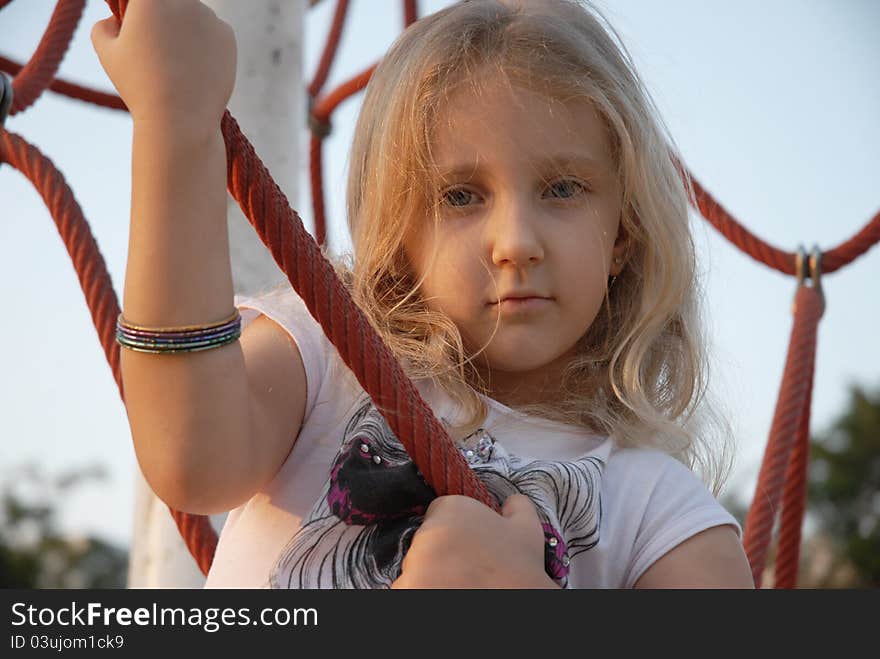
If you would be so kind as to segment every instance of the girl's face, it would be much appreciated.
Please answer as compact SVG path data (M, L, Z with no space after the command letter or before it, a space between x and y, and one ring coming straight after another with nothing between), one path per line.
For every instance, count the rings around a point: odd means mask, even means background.
M475 363L496 399L509 404L546 401L558 391L565 366L602 306L609 275L618 274L625 244L618 236L622 197L603 122L588 101L559 102L524 88L489 82L476 91L458 91L451 96L435 130L432 146L438 177L434 192L441 220L437 231L431 219L419 220L403 244L417 276L426 275L421 291L430 308L443 312L457 324L470 355L486 347Z

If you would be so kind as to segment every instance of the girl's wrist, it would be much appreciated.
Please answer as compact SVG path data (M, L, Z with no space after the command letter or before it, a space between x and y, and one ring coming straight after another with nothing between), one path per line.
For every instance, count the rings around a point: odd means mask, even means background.
M220 132L220 121L191 116L166 116L168 117L133 118L133 130L137 135L148 137L153 140L160 139L191 145L203 143L210 141Z

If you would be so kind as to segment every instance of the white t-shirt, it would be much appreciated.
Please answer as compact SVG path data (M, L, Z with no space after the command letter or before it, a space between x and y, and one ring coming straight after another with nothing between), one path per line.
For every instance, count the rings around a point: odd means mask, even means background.
M386 587L398 576L402 559L434 494L298 295L288 287L252 299L236 300L245 324L262 313L287 330L298 343L308 383L305 417L294 447L274 478L248 501L228 514L206 584L207 588L367 588ZM682 541L707 528L728 524L741 534L739 525L689 469L664 453L652 450L619 448L612 438L594 436L579 428L529 416L486 397L490 411L481 429L463 441L460 450L499 502L515 492L528 495L535 504L545 532L546 568L561 586L576 588L630 588L650 565ZM416 387L440 420L454 419L457 412L451 400L430 382L420 380Z

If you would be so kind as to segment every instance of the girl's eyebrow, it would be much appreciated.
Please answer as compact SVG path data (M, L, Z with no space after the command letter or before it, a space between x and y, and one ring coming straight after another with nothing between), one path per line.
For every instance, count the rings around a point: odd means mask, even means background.
M482 165L478 163L465 164L464 162L451 165L439 166L436 167L436 174L439 179L443 181L454 180L469 180L481 174L483 169Z
M558 169L563 170L573 170L599 174L607 173L609 170L609 165L602 159L579 153L560 153L543 159L537 163L538 168L542 171Z
M562 170L572 170L600 175L609 173L609 165L603 160L589 155L574 153L560 153L539 159L534 164L536 171L542 172ZM436 171L439 180L468 180L482 176L487 166L485 160L480 162L464 163L457 163L449 165L438 165Z

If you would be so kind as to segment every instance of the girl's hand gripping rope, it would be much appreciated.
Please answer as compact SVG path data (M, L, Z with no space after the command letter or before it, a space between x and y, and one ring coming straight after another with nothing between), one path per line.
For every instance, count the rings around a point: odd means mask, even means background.
M209 8L196 0L129 0L122 26L113 15L95 24L90 35L101 64L129 109L134 122L161 122L170 129L205 131L218 127L233 89L235 78L236 48L233 30Z
M428 508L423 523L416 533L403 561L401 576L392 584L392 588L558 588L557 584L548 577L544 568L544 533L534 506L527 496L515 494L505 501L500 515L477 500L463 496L444 496L434 499Z

